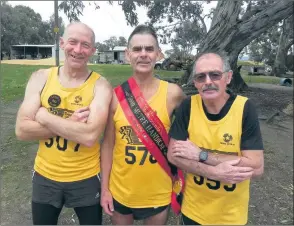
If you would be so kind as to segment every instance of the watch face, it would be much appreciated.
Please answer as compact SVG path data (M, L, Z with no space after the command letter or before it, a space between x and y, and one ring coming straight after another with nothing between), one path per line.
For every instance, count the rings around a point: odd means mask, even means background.
M200 160L202 161L206 161L208 157L208 152L206 151L201 151L200 154Z

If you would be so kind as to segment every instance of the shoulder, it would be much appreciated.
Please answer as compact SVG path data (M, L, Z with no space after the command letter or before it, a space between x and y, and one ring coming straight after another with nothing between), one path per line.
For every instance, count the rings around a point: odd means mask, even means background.
M50 68L48 69L40 69L32 73L31 78L30 76L30 80L46 81L48 78L51 70Z
M179 108L180 109L183 111L187 111L190 112L191 105L191 101L192 97L190 96L189 96L185 98L180 105Z
M96 84L95 85L96 89L102 90L100 89L107 90L108 92L112 92L112 87L110 83L105 77L101 76L100 75L99 79L96 80Z
M238 100L244 105L243 112L245 114L253 112L251 111L256 111L256 106L253 100L252 100L247 97L239 95L237 95Z
M50 68L48 69L40 69L32 73L28 82L28 87L29 85L31 86L35 89L43 89L44 85L45 85L48 78L50 74L51 69Z
M258 115L256 106L253 100L247 98L245 104L244 103L243 116L243 128L247 126L247 125L254 124L258 121Z
M172 83L168 83L168 89L167 91L168 99L170 99L170 101L175 102L176 106L178 106L186 97L186 96L182 89L179 85Z
M175 96L183 95L184 94L183 91L179 85L172 83L168 83L167 81L168 85L168 94Z
M245 111L250 112L256 112L257 108L257 107L253 100L247 98L247 99L244 105L244 113Z
M41 92L45 85L50 74L50 69L40 69L32 73L27 84L25 93L25 97L30 96L34 94L41 94Z

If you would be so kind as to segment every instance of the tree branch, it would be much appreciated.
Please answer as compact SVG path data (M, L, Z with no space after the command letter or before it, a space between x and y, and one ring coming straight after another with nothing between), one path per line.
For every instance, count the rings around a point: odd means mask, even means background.
M201 16L197 16L197 17L201 22L203 27L204 33L205 35L207 32L207 27L204 20L205 16L202 18Z
M221 23L223 19L227 21L225 22L229 24L234 24L236 21L240 12L242 4L242 1L233 1L219 0L217 6L211 23L211 27L210 30L211 30L217 25ZM233 4L233 8L232 6ZM236 12L237 10L237 14Z
M265 6L255 6L253 9L252 2L250 1L247 7L245 14L242 16L241 20L244 21L248 20L249 18L258 13L262 11L264 7Z
M293 38L289 40L288 40L286 44L285 45L286 50L288 51L290 47L294 44L294 38Z
M251 40L258 36L267 30L275 24L292 14L293 8L292 9L293 3L290 1L284 0L280 0L273 3L274 4L268 6L263 10L247 20L240 23L236 29L238 29L239 33L236 38L238 37L244 40L245 39ZM269 18L271 22L269 24Z

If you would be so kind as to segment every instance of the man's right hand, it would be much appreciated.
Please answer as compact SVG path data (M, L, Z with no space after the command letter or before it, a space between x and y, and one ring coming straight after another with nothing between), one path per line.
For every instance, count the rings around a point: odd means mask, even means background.
M89 115L90 114L90 110L88 106L81 108L75 111L68 119L74 121L82 122L86 123Z
M221 163L214 167L216 168L215 175L216 179L220 181L225 183L234 184L239 183L252 177L254 171L253 168L249 167L244 167L236 166L240 161L240 159L236 159L238 160L232 160Z
M105 213L111 216L113 215L114 209L113 204L113 200L111 192L108 190L102 190L101 199L100 203Z

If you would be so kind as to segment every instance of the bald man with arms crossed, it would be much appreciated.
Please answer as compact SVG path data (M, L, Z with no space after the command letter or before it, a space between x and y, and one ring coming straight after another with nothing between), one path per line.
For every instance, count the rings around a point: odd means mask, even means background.
M108 111L112 95L112 89L109 83L100 75L90 70L87 66L88 59L95 53L95 35L92 29L80 22L76 22L67 26L63 35L60 39L60 45L65 54L64 66L42 69L33 73L27 85L23 102L18 112L16 123L16 135L19 140L39 140L39 146L34 166L33 180L32 207L33 225L56 225L63 206L74 209L81 224L91 225L102 223L102 209L100 205L100 152L99 137L104 130L108 115Z

